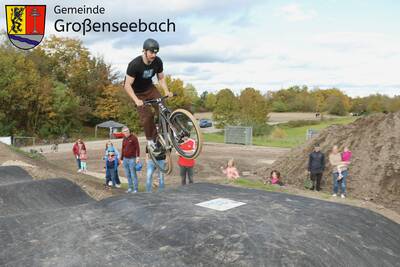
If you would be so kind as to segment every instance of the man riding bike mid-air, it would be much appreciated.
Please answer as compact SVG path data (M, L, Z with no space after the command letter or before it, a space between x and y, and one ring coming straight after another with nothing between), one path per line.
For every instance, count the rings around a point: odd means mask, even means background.
M168 90L163 71L163 61L156 55L159 51L159 45L157 41L153 39L146 39L143 45L143 50L142 54L133 59L129 64L127 68L124 89L136 104L140 120L144 130L148 145L156 153L161 153L160 148L155 142L157 131L154 119L154 113L150 105L144 105L144 101L162 97L160 93L152 82L152 78L156 75L159 83L167 97L172 97L173 93ZM154 110L158 113L158 105L153 105Z

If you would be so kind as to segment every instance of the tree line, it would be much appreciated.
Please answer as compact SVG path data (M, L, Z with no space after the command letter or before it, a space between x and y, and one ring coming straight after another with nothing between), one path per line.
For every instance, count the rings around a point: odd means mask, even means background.
M136 108L123 89L123 75L113 70L110 64L106 63L101 56L97 56L90 53L81 40L51 36L35 49L26 51L18 49L11 45L3 34L0 38L0 92L0 135L15 135L35 136L43 138L57 138L63 136L69 137L74 133L79 133L83 127L93 127L104 120L115 120L126 125L136 132L140 133L141 129ZM192 102L191 98L196 92L195 88L189 84L184 86L183 81L167 76L167 84L178 96L168 102L172 108L181 107L191 108Z
M339 89L335 88L327 89L314 89L310 90L307 86L294 86L286 89L282 89L277 91L269 91L261 96L267 101L267 105L270 112L307 112L324 113L342 116L349 113L366 114L381 112L395 112L400 110L400 88L398 96L391 97L381 94L375 94L364 97L351 98ZM217 99L221 98L221 94L227 94L220 91L215 93L204 92L205 97L204 104L204 109L208 111L213 111L218 105Z
M63 135L68 136L81 131L83 127L93 127L104 120L115 120L128 126L136 132L140 132L141 128L135 106L125 93L123 87L123 74L117 72L99 56L91 54L80 40L53 36L45 39L41 45L32 50L25 51L13 47L3 34L1 38L0 51L0 135L25 135L46 138L55 138ZM400 110L400 96L392 97L377 94L361 98L351 98L338 89L309 89L305 86L296 86L264 94L255 88L246 88L236 95L231 89L226 88L213 93L206 91L199 95L197 89L191 84L186 84L181 80L166 75L167 86L178 96L168 100L168 105L173 109L180 107L188 109L193 112L213 111L213 118L219 128L229 124L253 126L254 134L265 132L268 112L324 112L343 116L349 112L363 113L380 112L388 112Z

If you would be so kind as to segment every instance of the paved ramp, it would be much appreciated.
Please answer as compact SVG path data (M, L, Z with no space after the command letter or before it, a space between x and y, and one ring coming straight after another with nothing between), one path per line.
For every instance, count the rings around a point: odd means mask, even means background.
M291 195L210 184L194 184L194 185L168 190L162 193L139 193L110 198L102 201L20 215L0 217L0 265L19 266L372 266L399 266L400 258L400 226L378 214L364 209ZM246 203L247 204L223 212L201 207L194 204L217 198L225 198Z
M15 183L20 182L28 181L32 180L32 178L25 170L20 167L16 166L0 166L0 186L2 185Z
M66 207L69 207L93 201L80 187L68 180L64 179L50 179L46 180L23 182L0 186L0 217L26 213L33 213L42 210L49 210Z

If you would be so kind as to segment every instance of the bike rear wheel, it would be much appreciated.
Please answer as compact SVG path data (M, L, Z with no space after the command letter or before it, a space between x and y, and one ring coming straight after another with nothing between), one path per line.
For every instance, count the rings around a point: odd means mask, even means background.
M182 109L177 109L171 113L170 120L170 135L171 141L174 147L179 154L183 157L190 159L194 159L198 157L202 149L202 144L203 140L199 125L194 117L189 111ZM184 142L185 136L193 140L195 144L195 149L191 151L184 150L179 146Z

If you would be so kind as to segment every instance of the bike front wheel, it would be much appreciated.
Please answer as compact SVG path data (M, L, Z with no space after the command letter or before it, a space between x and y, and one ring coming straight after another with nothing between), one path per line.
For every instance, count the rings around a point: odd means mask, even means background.
M190 159L194 159L198 157L202 149L202 144L203 140L199 125L194 117L189 111L182 109L177 109L171 113L170 120L170 135L171 141L174 147L179 154L183 157ZM192 150L186 150L183 144L189 139L193 140L194 146Z

